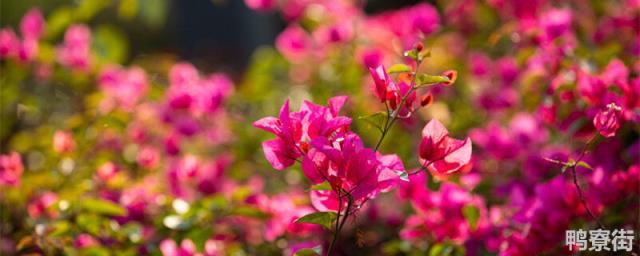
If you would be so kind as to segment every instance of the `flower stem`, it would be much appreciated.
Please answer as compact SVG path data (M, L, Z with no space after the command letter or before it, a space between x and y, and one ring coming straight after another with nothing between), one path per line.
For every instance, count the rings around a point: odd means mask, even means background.
M399 113L406 101L410 94L414 92L416 89L415 83L415 79L417 75L417 71L421 63L421 62L418 58L416 61L416 69L413 74L410 86L411 86L410 90L403 96L400 103L394 111L389 115L387 110L388 117L385 120L384 128L380 138L376 144L374 150L377 151L388 132L394 123L398 118Z

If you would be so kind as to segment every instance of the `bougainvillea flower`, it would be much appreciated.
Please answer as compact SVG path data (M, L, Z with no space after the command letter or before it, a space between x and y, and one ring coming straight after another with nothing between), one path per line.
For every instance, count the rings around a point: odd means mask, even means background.
M15 186L19 184L21 176L23 172L23 165L19 154L15 152L11 152L10 154L4 155L0 155L0 184L4 186L4 185Z
M58 153L67 153L73 151L75 147L75 142L74 142L72 134L68 132L62 131L57 131L54 133L53 142L53 150Z
M58 197L56 193L52 192L46 192L37 196L32 200L31 200L27 206L27 211L30 217L36 219L42 216L50 217L51 218L55 218L58 214L57 208L50 207L58 201Z
M593 120L594 125L600 134L607 138L615 136L616 132L619 127L619 120L618 116L622 109L614 103L609 103L606 108L597 113Z
M302 164L303 173L308 177L313 185L328 181L333 190L320 192L312 191L312 202L316 208L321 209L337 210L340 205L338 196L343 197L343 205L347 200L345 196L348 195L352 198L355 205L362 205L367 199L375 198L378 193L387 191L392 188L399 179L397 174L405 170L399 158L395 155L381 156L371 149L364 147L359 137L353 133L345 133L339 135L331 141L323 137L316 138L312 143L313 147L303 159Z
M37 56L39 48L37 40L32 38L26 38L18 45L17 54L18 60L19 60L23 62L28 62L32 60Z
M197 249L195 243L189 239L183 239L179 247L174 240L170 239L164 239L160 244L160 250L163 256L193 256L197 254Z
M146 72L141 68L134 66L128 69L126 69L116 66L106 66L101 72L98 78L99 85L108 98L110 105L118 106L126 110L131 110L138 101L141 98L145 95L149 87Z
M11 56L15 56L16 53L20 43L18 38L15 33L11 28L4 28L0 30L0 58L6 58Z
M422 140L419 147L419 151L420 161L423 166L428 166L432 170L440 174L449 174L458 170L470 161L472 148L470 139L459 140L448 137L448 131L438 120L433 119L425 126L422 132Z
M287 100L281 108L279 118L271 117L266 117L254 122L254 126L274 134L279 138L262 142L263 150L267 159L275 169L282 170L293 164L298 157L308 151L311 141L318 136L329 137L337 132L347 130L351 122L350 118L337 115L347 99L347 96L339 96L330 99L327 107L317 105L307 101L303 102L299 112L289 113L289 101Z
M276 47L281 54L291 62L298 63L304 60L308 54L312 44L312 40L308 33L298 25L291 25L278 35L276 39Z
M375 91L376 95L381 102L385 102L386 100L387 91L391 84L393 84L384 66L381 65L374 68L370 67L369 66L369 70L374 81L375 87Z
M277 5L277 1L273 0L244 0L245 4L251 9L259 11L268 11L273 9Z
M63 65L75 69L86 70L90 66L91 42L91 30L85 25L71 25L65 33L63 44L58 49L57 57L59 62Z
M39 9L33 8L26 13L23 17L20 24L20 29L21 35L25 38L39 39L41 35L44 30L45 22L43 17Z

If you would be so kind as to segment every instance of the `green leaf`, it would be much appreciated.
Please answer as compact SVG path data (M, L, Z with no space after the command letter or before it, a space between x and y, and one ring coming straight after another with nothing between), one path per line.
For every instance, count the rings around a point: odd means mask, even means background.
M122 207L112 202L106 200L98 199L86 199L81 202L83 208L91 212L101 214L115 216L124 216L127 211Z
M587 163L583 161L579 161L577 164L577 166L580 166L586 168L590 170L593 170L593 168Z
M270 215L262 211L257 208L249 206L238 206L240 207L235 207L231 212L232 215L235 215L249 217L263 219L270 217L268 216Z
M473 231L477 228L477 224L479 217L480 212L478 208L474 206L470 205L465 205L462 210L463 215Z
M412 71L411 67L405 64L396 64L392 66L386 71L390 74L397 73L401 73L410 72Z
M382 120L380 117L383 117L387 115L387 113L383 111L381 111L365 116L361 116L357 118L360 120L362 120L368 123L379 130L381 133L383 129L381 126Z
M417 60L419 56L418 54L419 54L416 49L411 49L413 50L406 51L404 54L404 56L408 57L412 59Z
M316 212L304 216L300 218L295 221L297 223L305 223L322 225L324 227L330 230L332 222L336 219L337 215L336 213L332 212Z
M441 83L449 82L449 78L445 76L438 76L440 75L435 76L433 75L419 74L416 78L416 87L418 87L418 88L434 84Z
M128 54L128 43L125 34L120 30L114 27L106 25L101 25L95 31L92 46L93 51L101 61L113 63L122 63L126 58Z
M310 190L330 190L332 189L331 186L328 181L326 181L312 186L311 186Z
M312 248L308 248L302 249L298 251L293 255L295 256L311 256L322 255L322 246L320 245L317 246Z

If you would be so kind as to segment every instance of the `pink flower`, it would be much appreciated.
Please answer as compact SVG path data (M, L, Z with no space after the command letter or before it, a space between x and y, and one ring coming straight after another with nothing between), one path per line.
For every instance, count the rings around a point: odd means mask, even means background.
M37 8L33 8L26 13L23 17L20 24L20 29L21 35L25 38L37 39L41 36L44 29L44 19L41 13Z
M86 25L72 25L67 30L64 37L64 43L58 48L57 57L59 62L63 65L74 69L85 70L89 68L90 62L91 31Z
M411 90L410 79L406 76L399 76L400 81L397 85L392 81L383 66L377 66L379 67L369 69L375 85L375 93L381 103L387 101L391 109L395 110L401 107L399 114L404 117L413 111L412 106L417 96L415 91L408 95L403 105L399 106L402 102L403 97Z
M309 150L310 143L314 138L321 137L329 137L341 131L348 130L351 122L350 118L338 116L338 113L347 100L347 96L338 96L330 99L327 107L321 106L305 101L301 107L300 111L291 113L289 111L289 102L287 99L281 109L279 118L271 117L266 117L254 122L254 126L274 134L279 138L263 142L262 146L267 159L275 169L282 170L291 165L303 154Z
M16 55L19 47L20 47L20 42L14 31L10 28L4 28L0 30L0 58L4 58L11 57Z
M302 161L302 171L313 185L328 181L333 190L320 192L312 191L313 205L320 210L338 210L340 197L344 205L347 201L346 196L349 195L353 200L354 205L359 206L368 200L376 197L378 193L389 191L399 179L397 174L405 170L402 163L396 155L381 156L371 149L364 147L362 142L356 134L350 132L339 134L330 141L322 136L312 140L312 147Z
M51 207L54 204L58 201L57 195L53 192L46 192L34 198L27 206L27 211L30 217L36 219L44 215L51 218L54 218L58 216L57 210Z
M312 231L317 231L318 227L316 225L300 224L294 222L299 218L315 211L307 205L302 205L297 202L304 202L303 198L301 198L301 194L295 193L278 194L270 198L260 198L258 202L260 209L271 216L269 220L265 223L264 236L267 241L274 241L279 237L288 233L298 236L305 235L309 235Z
M140 151L137 156L137 163L142 167L147 169L151 169L156 167L158 165L160 158L158 151L155 148L147 146L148 147L143 147Z
M37 55L39 48L37 39L31 38L25 38L19 45L17 54L18 60L22 61L23 62L27 62L33 60Z
M112 162L106 162L99 167L96 172L96 176L98 180L103 181L108 181L117 175L118 171L119 171L119 167Z
M542 16L540 20L540 24L545 33L549 40L551 40L564 34L570 32L572 19L572 14L570 10L566 9L553 9L545 12Z
M615 136L616 132L619 127L619 113L621 112L622 108L618 106L614 103L607 104L607 108L597 113L593 120L593 123L597 130L605 137L609 138Z
M3 185L16 186L20 183L20 178L23 172L23 165L19 154L15 152L11 152L10 154L4 155L0 155L0 184Z
M85 248L99 245L99 241L98 241L90 235L85 233L78 235L74 241L74 246L77 248Z
M175 241L171 239L164 239L160 244L160 250L163 256L193 256L197 254L197 249L195 244L189 239L184 239L181 243L179 248Z
M375 92L381 103L383 103L386 101L386 97L387 91L391 84L393 84L384 66L380 65L375 68L369 67L370 72L375 84Z
M107 102L114 107L117 106L125 110L131 110L140 99L145 95L148 90L148 79L145 71L142 69L136 66L127 69L117 66L108 66L103 69L98 77L98 81L101 89L107 96Z
M463 166L469 163L471 156L471 141L468 137L464 140L459 140L448 137L448 131L438 120L433 119L425 126L422 132L422 140L420 144L419 151L420 160L421 164L440 174L449 174L458 170Z
M53 142L53 150L57 153L67 153L73 151L75 147L75 143L74 141L71 133L63 131L57 131L54 133Z
M244 0L245 4L251 9L259 11L269 11L275 8L277 3L277 1L273 0Z
M297 25L291 25L278 35L276 39L276 48L283 54L285 58L292 62L297 63L301 62L308 54L311 47L312 42L310 37L305 30Z

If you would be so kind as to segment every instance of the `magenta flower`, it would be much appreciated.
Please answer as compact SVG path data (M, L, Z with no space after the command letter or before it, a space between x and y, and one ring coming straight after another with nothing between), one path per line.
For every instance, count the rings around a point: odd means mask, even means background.
M28 203L27 208L27 212L31 218L36 219L44 215L47 217L54 218L58 216L58 212L56 208L50 207L58 201L58 197L56 193L52 192L46 192L37 196Z
M546 36L548 40L552 40L566 33L570 32L572 19L572 14L570 10L566 9L552 9L545 12L540 19L540 25L544 31Z
M388 88L393 84L384 66L381 65L374 68L370 67L369 66L369 70L374 81L375 87L375 93L382 104L386 101L386 96Z
M44 30L44 26L45 24L44 19L41 13L37 8L33 8L26 13L23 17L20 24L20 29L21 35L25 38L37 39L41 37L42 33Z
M407 78L403 76L399 77L401 81L397 85L392 81L383 66L377 66L379 67L369 69L375 85L375 93L381 103L387 101L391 109L395 110L399 107L402 107L399 114L403 116L410 114L412 111L412 105L418 95L413 91L406 99L403 106L398 106L402 103L402 99L411 89L411 85Z
M469 163L471 156L472 148L470 139L459 140L448 137L448 131L438 120L433 119L425 126L422 132L422 140L419 147L419 151L420 161L422 165L440 174L449 174L455 172L465 165Z
M338 135L330 141L326 138L319 137L312 141L312 147L302 161L302 170L306 177L314 184L319 184L328 180L332 190L328 191L312 191L312 204L319 210L330 210L335 211L339 209L339 197L351 196L355 205L361 205L369 199L376 197L378 193L389 191L399 179L397 174L405 170L402 163L396 155L381 156L371 149L364 147L362 142L356 134L349 132ZM346 204L346 197L341 201Z
M16 55L19 47L20 47L20 42L17 36L14 31L10 28L4 28L0 30L0 58L5 58L12 57Z
M146 169L151 169L155 168L158 164L160 160L160 155L158 151L154 147L146 146L141 149L136 158L138 165Z
M73 245L77 248L84 248L96 246L100 244L99 241L94 238L90 235L85 233L81 233L83 234L78 235L74 241Z
M25 38L19 45L17 53L18 60L22 61L23 62L27 62L33 60L37 55L39 48L37 39L31 38Z
M296 202L304 202L301 194L293 193L280 194L269 198L259 198L262 200L258 200L259 207L266 213L270 214L270 219L265 223L264 236L267 241L274 241L279 237L287 233L297 235L295 236L308 235L314 231L318 231L318 226L307 224L295 223L295 220L310 213L314 212L313 208L312 208L307 205L302 205Z
M98 77L98 81L101 89L106 94L107 98L106 102L102 102L110 107L117 106L125 110L132 110L136 103L145 95L148 90L148 79L145 71L142 69L136 66L127 69L117 66L108 66L103 69Z
M277 4L277 1L273 0L244 0L245 4L251 9L261 11L269 11L275 8Z
M164 239L160 244L160 250L163 256L193 256L197 254L197 249L195 243L189 239L183 239L179 247L174 240L170 239Z
M305 59L308 54L309 49L311 48L312 40L305 30L297 25L291 25L282 32L278 36L275 43L278 50L286 58L291 62L298 63Z
M19 154L15 152L11 152L10 154L0 155L0 184L2 185L15 186L19 185L21 176L24 168Z
M619 113L621 112L622 108L618 106L614 103L611 103L607 105L606 109L602 110L596 114L593 120L593 124L600 133L602 135L607 138L614 137L619 126Z
M312 140L318 137L328 137L332 136L338 132L348 130L352 119L342 116L338 116L338 113L347 100L347 96L339 96L330 99L327 107L321 106L305 101L298 112L289 113L289 102L287 99L281 109L279 118L271 117L266 117L254 122L254 126L274 134L279 138L263 142L262 146L267 159L275 169L282 170L291 165L302 155L308 151Z
M91 30L85 25L72 25L67 30L64 37L64 43L58 48L57 57L59 62L63 65L70 68L82 70L88 70L90 63Z

